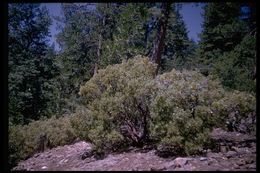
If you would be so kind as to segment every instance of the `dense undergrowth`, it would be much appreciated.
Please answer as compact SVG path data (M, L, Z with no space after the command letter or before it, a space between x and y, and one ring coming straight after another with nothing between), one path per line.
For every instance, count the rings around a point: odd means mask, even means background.
M148 141L156 141L157 148L166 148L161 146L167 146L169 152L173 154L178 154L189 155L196 154L204 148L210 147L213 144L209 138L209 133L214 126L221 126L225 129L225 121L230 113L237 112L237 120L247 116L250 112L255 111L255 96L245 92L233 91L225 91L219 81L211 76L206 77L196 71L188 71L184 70L181 72L174 69L170 72L155 77L156 65L152 63L145 57L136 57L136 58L113 66L109 66L105 69L101 70L80 89L80 94L84 96L86 101L86 106L90 112L84 116L89 124L86 129L78 131L88 131L85 138L92 141L98 150L116 150L120 147L131 145L142 145ZM114 144L126 144L124 145L112 145Z
M53 147L70 143L78 138L92 142L96 153L103 153L123 149L129 146L140 146L154 144L158 151L167 151L168 154L181 155L190 155L197 154L203 149L210 148L213 144L209 137L209 133L214 126L226 128L225 121L232 112L236 112L236 119L241 119L256 110L255 96L249 93L236 91L225 91L219 81L210 76L205 77L200 73L196 71L178 71L174 69L170 72L155 76L156 69L156 65L150 62L147 57L138 57L106 68L101 70L96 74L80 88L80 93L84 99L84 108L78 110L75 114L70 117L63 117L58 119L52 118L48 120L33 122L25 126L11 126L9 131L10 163L16 163L19 159L24 159L37 151L37 137L44 131L50 140L51 146Z
M21 126L23 125L13 125L9 126L9 163L11 167L15 165L20 160L26 159L36 153L41 152L40 149L41 142L40 141L41 136L47 135L46 136L47 141L44 141L47 148L51 148L63 145L72 143L76 138L74 131L71 126L69 117L62 117L58 118L52 117L52 118L44 120L33 121L27 125Z

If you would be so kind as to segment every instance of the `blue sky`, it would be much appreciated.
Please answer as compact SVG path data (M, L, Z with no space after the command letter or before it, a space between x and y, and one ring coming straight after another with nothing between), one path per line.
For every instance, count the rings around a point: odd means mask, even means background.
M202 30L202 25L203 19L202 12L203 12L202 8L203 4L187 3L182 3L182 8L180 11L181 14L188 30L188 35L190 39L191 37L194 41L198 42L199 41L199 37L198 35ZM51 16L57 16L61 15L61 7L60 3L42 3L43 6L46 6L49 11ZM58 49L58 46L56 42L55 41L55 35L56 35L58 31L56 29L57 26L55 20L53 20L53 22L51 26L50 27L51 37L50 42L52 43L50 44L55 43L55 48Z
M198 4L197 2L197 6L195 3L183 3L182 8L180 11L180 12L183 17L183 19L189 32L188 33L189 38L194 39L194 41L198 42L199 41L199 37L198 34L201 33L202 29L203 18L202 13L203 15L203 9L204 4Z

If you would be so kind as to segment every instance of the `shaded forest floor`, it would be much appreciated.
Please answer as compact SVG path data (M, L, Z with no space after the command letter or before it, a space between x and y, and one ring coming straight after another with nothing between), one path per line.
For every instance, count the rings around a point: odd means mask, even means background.
M213 152L209 150L205 151L201 156L185 157L162 158L156 155L154 150L145 150L133 148L126 152L110 154L102 160L98 160L92 157L82 160L82 154L91 149L91 144L81 141L75 143L71 145L60 146L34 155L30 158L24 161L22 161L12 170L28 170L65 171L83 171L106 170L110 171L115 170L121 171L142 170L166 170L170 171L179 170L215 171L219 170L228 171L243 171L256 171L256 141L255 136L253 136L236 132L227 132L221 129L214 129L211 134L214 139L222 142L218 152Z

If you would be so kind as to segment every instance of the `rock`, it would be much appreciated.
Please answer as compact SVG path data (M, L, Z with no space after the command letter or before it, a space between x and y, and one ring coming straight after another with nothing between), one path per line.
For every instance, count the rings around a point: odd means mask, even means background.
M246 165L247 164L251 164L255 162L254 159L255 158L247 157L245 160Z
M222 153L226 153L227 151L227 146L220 146L220 152Z
M232 150L230 151L237 151L238 148L234 146L233 145L230 149Z
M42 169L47 169L47 166L43 166L43 167L40 168Z
M175 167L182 167L187 164L189 160L192 160L189 158L176 158L173 162Z
M57 163L60 164L68 162L68 159L62 159L62 160Z
M215 128L210 134L210 137L214 140L220 143L220 142L223 143L227 144L228 143L234 143L234 144L238 143L251 142L255 142L256 140L255 136L247 135L249 134L244 134L237 132L229 132L222 130L224 129L219 128Z
M217 158L222 157L223 154L221 153L217 153L209 152L208 154L207 152L207 157L210 158Z
M199 160L202 161L206 161L208 159L205 157L200 157Z
M207 150L202 150L202 153L205 154L207 153Z
M251 164L247 167L250 169L256 169L256 165L255 164Z
M241 123L238 128L239 128L239 132L246 133L248 130L247 126L245 124L245 120L243 120L245 119L241 120Z
M244 159L240 159L239 161L238 159L237 165L242 166L246 164Z
M240 155L245 154L247 154L252 153L251 149L247 147L243 147L245 148L236 148L236 152L240 154Z
M240 166L236 164L234 165L234 169L240 169Z
M234 157L238 155L238 153L234 151L229 151L224 155L228 158Z
M91 150L89 150L85 151L81 156L82 161L83 160L92 156L93 154Z
M151 166L150 171L161 171L166 170L166 167L160 167L158 168L152 167Z
M215 162L213 160L209 160L208 163L208 165L211 165Z

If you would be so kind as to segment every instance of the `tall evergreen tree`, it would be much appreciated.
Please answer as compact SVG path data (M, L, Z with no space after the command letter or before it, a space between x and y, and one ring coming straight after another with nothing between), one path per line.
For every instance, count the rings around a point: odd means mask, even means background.
M101 64L104 67L110 64L120 63L123 59L127 59L133 57L138 54L143 54L145 51L145 46L144 35L145 31L144 24L148 17L148 9L146 4L135 3L131 3L121 4L116 3L111 5L110 6L113 13L112 18L115 22L115 26L116 26L112 35L112 39L108 39L104 42L102 58Z
M47 41L47 36L49 36L49 31L48 31L51 21L46 8L40 8L40 4L9 4L8 9L8 49L9 47L8 55L9 73L8 77L9 89L9 116L12 123L26 123L33 119L38 119L42 116L50 116L51 112L48 109L48 104L50 101L49 95L52 91L50 85L49 80L55 76L52 69L53 67L53 60L47 57L46 56L48 46Z
M98 21L96 29L99 31L96 35L99 37L96 39L98 43L97 46L97 50L95 67L95 71L93 72L97 72L98 67L101 68L114 63L110 55L114 54L110 51L109 47L111 46L113 42L116 29L118 23L118 19L119 7L116 3L98 3L97 5L96 3L95 17Z
M241 20L239 18L241 11L240 12L241 4L239 3L221 3L210 3L205 5L204 10L204 17L203 30L201 36L200 48L199 55L201 58L200 64L201 63L205 65L210 66L217 60L217 58L225 52L231 51L236 45L240 43L243 37L247 31L245 23Z
M255 35L251 32L255 30L253 26L256 24L254 18L255 14L254 8L250 8L252 20L245 20L250 18L248 17L244 18L246 13L241 8L246 5L242 3L229 3L210 3L205 6L205 15L204 13L205 20L203 26L203 31L201 35L201 40L198 53L199 57L198 61L201 65L201 69L204 74L213 74L219 77L223 85L229 88L245 91L255 91L255 82L252 77L252 73L255 69L256 57L256 41Z
M188 66L189 60L190 62L189 57L193 50L189 49L193 42L189 40L188 36L188 32L185 24L179 11L180 10L177 5L178 4L173 4L172 7L172 11L169 18L168 29L166 40L166 44L162 61L162 71L168 71L174 68L178 69L187 68Z
M92 4L81 5L71 4L63 3L65 4L61 4L62 14L61 16L56 16L55 19L58 23L59 29L60 32L56 35L57 41L61 48L61 50L57 56L57 62L59 65L60 71L60 75L56 78L59 82L57 87L58 87L60 91L60 95L59 106L61 110L60 114L69 113L75 109L75 105L76 105L80 102L78 94L79 86L84 82L88 80L93 74L94 70L94 66L96 53L97 41L96 36L93 37L94 33L96 33L96 21L91 18L95 15L91 6Z

